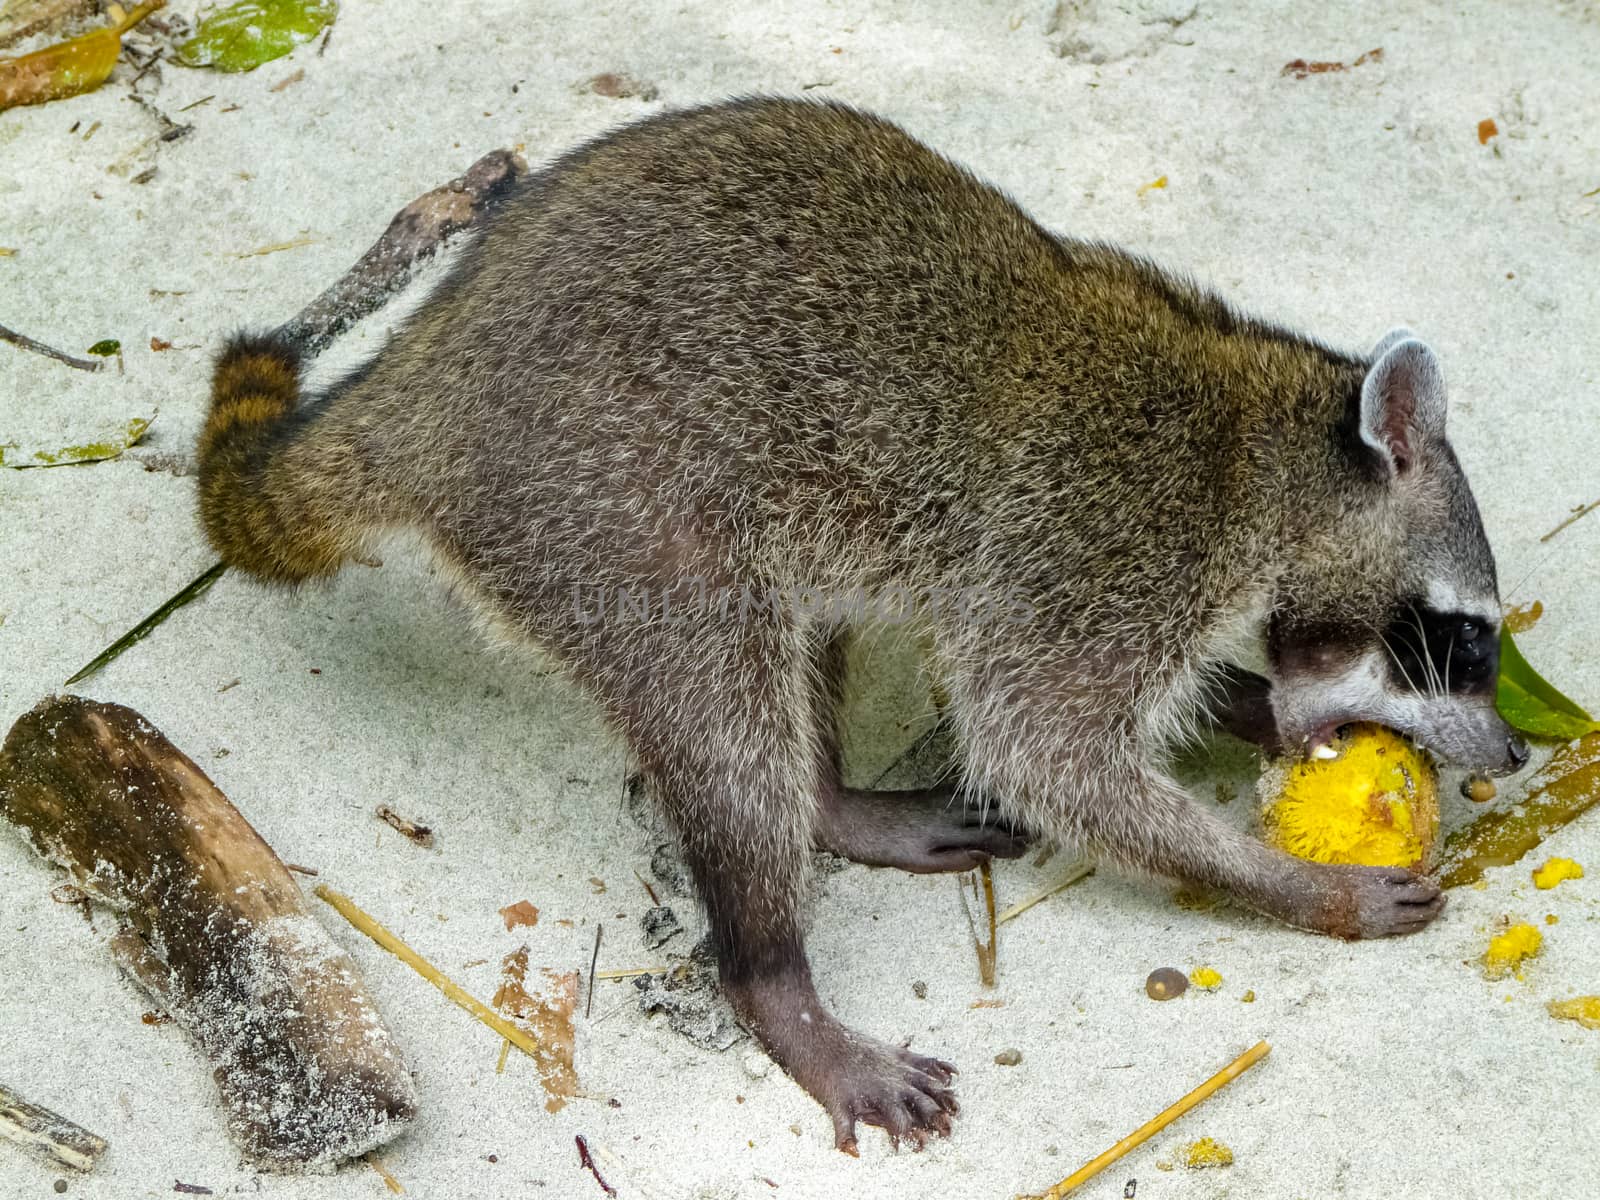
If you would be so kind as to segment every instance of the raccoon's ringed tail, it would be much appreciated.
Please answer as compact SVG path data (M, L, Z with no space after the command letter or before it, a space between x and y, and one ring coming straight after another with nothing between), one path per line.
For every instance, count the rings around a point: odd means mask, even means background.
M345 558L359 548L364 528L354 503L362 482L350 473L351 452L324 423L325 413L310 414L300 409L299 355L290 343L270 336L238 335L227 341L214 368L210 408L198 443L200 519L209 542L228 564L270 582L292 583L335 573Z

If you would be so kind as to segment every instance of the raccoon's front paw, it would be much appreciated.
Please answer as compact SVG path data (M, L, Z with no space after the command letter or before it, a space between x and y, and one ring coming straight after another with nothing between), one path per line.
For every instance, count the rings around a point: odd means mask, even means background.
M1417 932L1433 921L1443 910L1446 898L1433 880L1400 868L1338 866L1327 869L1336 873L1334 895L1324 911L1326 923L1320 926L1324 932L1349 940L1401 935Z

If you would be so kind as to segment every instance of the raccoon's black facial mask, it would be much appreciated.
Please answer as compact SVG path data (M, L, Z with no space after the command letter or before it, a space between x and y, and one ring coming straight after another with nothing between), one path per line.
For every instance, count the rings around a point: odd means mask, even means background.
M1482 619L1460 612L1441 612L1416 601L1396 611L1384 632L1384 640L1389 652L1389 670L1396 685L1415 692L1474 696L1493 694L1498 680L1499 633Z

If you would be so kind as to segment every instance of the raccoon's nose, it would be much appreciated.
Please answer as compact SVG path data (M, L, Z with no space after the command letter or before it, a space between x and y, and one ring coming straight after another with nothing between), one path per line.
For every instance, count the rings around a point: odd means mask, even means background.
M1512 771L1520 770L1526 763L1529 757L1529 749L1525 741L1515 734L1508 736L1507 747L1507 754Z

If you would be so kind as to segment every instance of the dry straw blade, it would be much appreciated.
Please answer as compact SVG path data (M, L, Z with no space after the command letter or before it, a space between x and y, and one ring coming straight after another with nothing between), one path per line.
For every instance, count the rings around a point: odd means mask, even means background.
M1133 1150L1252 1067L1270 1052L1270 1045L1263 1040L1252 1047L1222 1070L1151 1120L1044 1193L1019 1200L1059 1200Z

